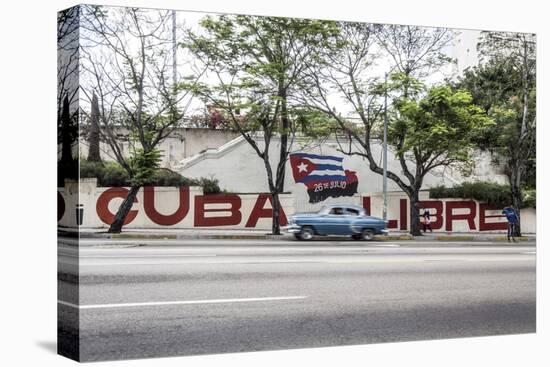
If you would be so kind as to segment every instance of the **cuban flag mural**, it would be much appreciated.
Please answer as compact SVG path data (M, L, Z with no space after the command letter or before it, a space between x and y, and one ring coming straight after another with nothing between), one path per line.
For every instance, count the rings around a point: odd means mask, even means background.
M344 170L343 163L343 158L334 156L327 156L305 153L296 153L290 155L290 163L292 170L294 179L296 183L302 183L306 186L309 196L309 202L314 203L322 201L329 197L352 196L357 192L358 179L354 171Z

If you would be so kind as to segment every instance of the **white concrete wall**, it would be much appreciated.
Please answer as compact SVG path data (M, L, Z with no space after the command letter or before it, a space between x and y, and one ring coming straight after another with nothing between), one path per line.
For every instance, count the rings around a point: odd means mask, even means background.
M185 193L183 203L180 199L180 188L174 187L154 187L154 203L145 199L145 188L141 188L129 215L131 220L124 228L175 228L240 229L244 228L270 230L272 225L271 214L271 205L269 199L260 194L239 194L203 195L202 187L190 187L188 197ZM75 228L76 224L76 217L77 199L84 211L82 228L108 228L110 221L104 219L106 211L101 208L106 208L109 215L114 216L124 198L120 197L107 198L109 194L115 190L125 195L127 188L116 188L96 187L96 179L84 179L79 183L70 183L64 188L57 189L63 199L65 209L61 217L58 221L58 226ZM170 219L170 223L160 224L154 221L150 213L151 207L162 216L172 216L180 209L183 217L179 219ZM294 213L294 199L292 195L284 194L279 198L285 214L290 215ZM231 224L224 224L224 219L231 219ZM187 211L181 209L188 205Z
M237 194L203 195L201 187L191 187L181 202L179 187L155 187L153 200L146 200L143 187L139 193L130 215L135 217L124 227L129 228L232 229L256 229L269 230L271 226L271 205L266 194ZM502 233L506 232L505 219L501 214L501 209L488 210L484 204L476 201L459 199L431 199L425 190L419 197L430 210L434 232L469 232ZM58 224L62 227L76 227L76 210L79 203L84 211L82 228L98 228L107 229L109 221L103 219L106 211L113 217L123 199L119 197L108 199L108 194L114 190L128 190L124 188L112 188L96 187L95 179L84 179L79 183L67 183L66 187L57 189L63 200L64 210ZM388 213L387 218L390 222L389 230L394 231L407 231L410 227L408 198L401 192L389 192L388 197ZM383 200L381 193L373 193L344 198L335 198L333 202L354 204L366 207L373 216L382 217ZM521 211L522 229L523 233L536 233L536 209L525 209ZM282 194L281 199L282 207L287 217L298 211L296 197L291 194ZM167 222L161 223L151 213L153 209ZM489 228L491 223L501 223L500 228ZM316 210L327 202L316 204ZM180 218L175 215L180 209ZM454 205L459 207L448 209ZM102 210L102 203L106 206Z
M213 177L219 180L220 188L234 192L264 192L268 191L267 177L262 160L243 138L235 145L227 144L228 148L215 153L210 152L193 158L178 171L185 177ZM306 142L297 140L292 147L293 152L304 152L343 157L344 169L356 171L359 180L358 193L367 194L382 191L382 176L371 171L366 160L359 156L347 156L337 151L339 145L334 141L328 141L315 147L305 146ZM423 190L438 185L452 186L465 180L482 180L486 181L505 182L505 177L497 172L490 163L490 156L486 153L479 153L476 157L476 169L473 175L469 177L462 176L460 172L449 169L435 171L425 176ZM286 163L285 190L294 194L297 202L297 211L308 211L317 209L322 204L309 204L306 187L302 184L296 184L292 176L292 172L289 162ZM388 169L401 176L401 166L390 150L388 156ZM269 152L272 159L272 167L276 167L279 145L278 139L274 139ZM374 143L373 148L373 155L381 163L382 144ZM400 191L399 187L392 180L388 179L388 191ZM336 198L338 202L347 202L350 198ZM257 139L259 146L263 149L262 139ZM335 201L331 199L325 202Z
M182 160L187 157L195 155L207 149L216 148L237 137L240 133L224 130L217 130L197 128L182 128L176 130L161 142L159 148L162 153L161 167L172 169ZM85 159L88 155L89 144L85 136L81 136L77 148L81 151L77 154ZM114 156L109 146L105 143L101 141L100 146L102 159L109 161L115 161ZM129 148L128 143L122 143L123 152L127 153ZM123 130L116 132L122 135L126 136L128 133Z
M503 208L488 209L485 204L475 200L450 198L435 199L429 198L429 192L425 191L420 193L419 198L430 212L434 232L464 232L505 233L507 221L501 213ZM389 192L387 199L387 219L395 222L396 227L389 230L410 230L409 203L407 196L401 192ZM520 210L522 232L530 234L536 233L536 211L533 207ZM372 216L383 217L383 197L381 192L363 196L361 201L356 203L363 206L365 197L370 198L370 212ZM452 217L461 215L470 216L470 220ZM500 228L490 228L492 223L500 223ZM401 200L406 200L405 208L401 207ZM453 204L461 207L448 210ZM442 216L439 223L435 223L438 215ZM432 206L440 206L440 213ZM402 219L406 220L406 225L402 225ZM435 228L437 224L441 225L439 229ZM424 213L421 208L420 213Z
M536 233L536 209L534 208L525 208L527 209L522 209L520 214L521 218L521 226L522 232L527 233Z

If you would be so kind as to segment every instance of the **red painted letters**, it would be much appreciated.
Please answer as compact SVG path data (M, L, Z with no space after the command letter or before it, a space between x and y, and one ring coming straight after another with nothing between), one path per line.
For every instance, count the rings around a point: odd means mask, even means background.
M155 196L154 187L148 186L144 188L144 193L143 206L146 214L150 220L157 224L167 226L176 224L183 220L189 211L189 187L179 187L179 204L178 208L174 213L167 215L159 213L155 207Z
M259 218L272 218L272 208L264 208L266 201L272 202L272 196L269 194L260 194L258 198L247 222L245 227L256 227L257 222ZM280 225L285 226L287 225L287 218L281 205L279 212L279 221Z
M208 227L241 226L248 228L258 227L258 222L261 218L272 219L272 198L270 194L265 193L243 199L237 194L203 195L194 197L194 209L192 221L194 227ZM432 221L431 226L435 230L453 231L453 221L466 221L468 226L466 230L477 230L475 224L479 224L479 231L506 230L507 223L499 219L502 215L488 215L488 211L497 210L484 203L479 203L479 218L477 211L478 203L472 200L456 201L424 200L419 202L420 207L430 211ZM183 187L178 189L179 198L178 206L172 213L168 214L159 213L155 204L159 205L159 192L155 193L155 187L143 187L143 206L144 214L152 223L147 225L173 226L182 222L189 214L192 199L189 188ZM109 210L109 203L116 198L125 198L129 192L127 188L114 187L106 190L99 196L96 205L96 211L100 220L109 225L114 219L115 214ZM388 221L388 228L393 229L408 230L409 206L408 199L399 198L399 219L392 219ZM63 196L58 191L58 222L62 219L66 210L66 204ZM368 214L372 209L372 198L365 195L362 199L362 204ZM129 224L135 219L138 213L138 209L134 209L129 212L124 224ZM285 211L281 206L279 220L282 227L288 223ZM250 204L245 205L242 200L252 200L254 204L249 214ZM245 224L243 216L248 216ZM456 213L461 209L462 213ZM137 197L134 202L138 202Z
M486 211L490 210L494 210L497 208L493 208L488 205L489 204L481 203L479 205L480 216L479 221L479 231L498 230L507 230L508 227L507 222L486 222L486 218L498 218L503 217L502 215L490 216L486 216Z
M219 195L197 196L195 197L194 224L197 227L222 226L236 225L240 224L242 217L240 210L241 206L241 200L239 196L234 194L228 194L226 195ZM204 207L209 204L229 204L230 208L206 208ZM228 213L231 215L208 217L206 217L205 213L214 213L216 212L223 212Z
M475 222L476 212L476 202L472 201L447 201L445 207L446 205L446 220L445 231L453 231L453 220L467 220L470 230L476 230ZM465 214L453 214L453 209L469 209L469 213Z
M431 226L433 230L441 229L443 226L443 202L436 200L432 201L419 201L420 207L424 209L428 209L430 216ZM422 219L423 209L420 214Z
M115 215L109 209L109 204L112 199L117 198L121 198L123 199L127 197L129 190L125 188L119 187L112 187L102 193L98 199L96 205L96 211L99 217L104 223L109 225L113 222ZM130 210L124 221L124 226L132 222L138 214L138 210ZM136 196L134 203L138 202L137 198Z

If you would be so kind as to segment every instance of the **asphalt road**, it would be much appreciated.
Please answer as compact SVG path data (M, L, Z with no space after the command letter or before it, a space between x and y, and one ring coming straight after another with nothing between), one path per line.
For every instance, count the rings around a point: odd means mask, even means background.
M80 248L79 302L74 298L77 252L74 247L60 245L59 268L59 308L66 317L80 315L81 361L90 361L344 345L505 334L530 333L535 331L535 247L508 244L468 246L447 243L425 244L333 242L227 241L214 240L170 241L171 246L159 246L157 241L86 240L89 246ZM69 327L61 323L62 330Z

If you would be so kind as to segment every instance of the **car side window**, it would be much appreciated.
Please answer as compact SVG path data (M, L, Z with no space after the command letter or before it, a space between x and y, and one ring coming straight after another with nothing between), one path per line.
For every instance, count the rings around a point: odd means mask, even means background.
M329 214L334 215L343 215L345 214L343 209L341 208L335 207L330 210Z
M354 216L358 216L359 215L359 211L355 209L351 208L347 208L346 210L348 215Z

